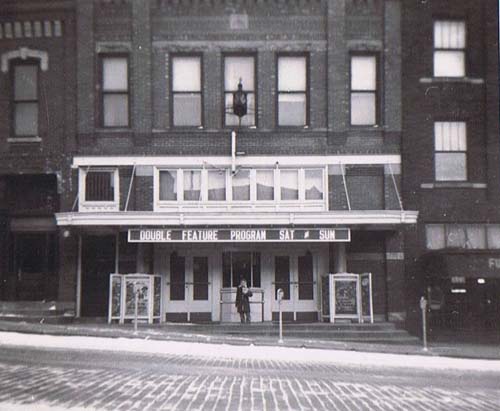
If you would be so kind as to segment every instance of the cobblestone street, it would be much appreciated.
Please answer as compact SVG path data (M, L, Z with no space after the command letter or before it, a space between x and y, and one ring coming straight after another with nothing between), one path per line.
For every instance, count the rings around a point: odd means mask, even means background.
M199 356L143 354L91 351L31 349L3 346L0 356L0 409L39 409L40 405L62 409L137 410L426 410L461 410L465 411L484 410L497 411L500 407L500 387L498 373L467 372L446 370L433 371L414 369L326 364L285 361L215 358Z

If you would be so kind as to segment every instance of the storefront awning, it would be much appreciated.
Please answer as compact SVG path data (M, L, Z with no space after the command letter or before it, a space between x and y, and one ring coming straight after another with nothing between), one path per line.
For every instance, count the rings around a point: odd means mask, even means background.
M419 211L382 210L362 211L304 212L252 212L215 212L164 213L160 212L136 212L132 211L124 212L76 212L56 213L57 226L167 226L171 227L198 226L217 227L240 226L303 226L318 225L327 226L332 225L353 226L357 225L383 227L392 227L403 224L416 224Z

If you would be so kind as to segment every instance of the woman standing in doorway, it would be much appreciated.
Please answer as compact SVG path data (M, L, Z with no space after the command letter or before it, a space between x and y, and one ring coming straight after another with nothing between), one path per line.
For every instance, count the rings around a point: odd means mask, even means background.
M251 319L249 298L252 296L252 292L250 290L247 286L247 281L241 277L240 284L237 289L236 300L235 305L239 314L240 314L241 323L250 323Z

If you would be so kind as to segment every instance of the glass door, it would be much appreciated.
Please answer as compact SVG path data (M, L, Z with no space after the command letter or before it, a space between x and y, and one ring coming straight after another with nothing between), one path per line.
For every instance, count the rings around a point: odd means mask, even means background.
M250 299L251 317L253 322L262 322L262 303L264 295L261 289L261 254L258 252L244 251L222 252L223 274L223 288L221 291L221 322L239 322L240 318L234 305L237 288L242 278L246 280L249 288L251 288L253 294Z
M165 310L167 314L167 320L178 321L211 321L211 285L209 273L209 258L206 256L183 256L173 252L170 256L169 274L169 279L167 283L167 298Z
M307 253L304 255L277 255L274 259L274 288L273 292L274 298L273 313L273 317L277 318L278 306L278 301L276 300L277 290L281 288L283 291L283 299L281 303L281 308L284 313L283 318L287 321L293 321L310 319L315 321L314 314L317 310L317 303L316 276L314 268L314 259L312 253Z

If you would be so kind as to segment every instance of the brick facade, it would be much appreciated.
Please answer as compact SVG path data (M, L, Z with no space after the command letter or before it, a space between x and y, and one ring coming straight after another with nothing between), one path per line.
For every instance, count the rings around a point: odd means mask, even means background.
M224 57L232 53L251 54L255 59L256 127L238 129L237 151L244 156L351 156L363 158L378 156L402 155L402 164L328 164L328 211L388 211L419 210L419 226L353 227L355 242L348 247L346 270L375 272L376 314L399 321L405 319L405 296L411 313L423 286L416 262L425 249L425 223L457 221L480 222L500 221L496 203L500 198L498 118L497 40L491 36L497 28L494 0L454 2L449 1L411 2L396 0L300 0L293 2L274 1L184 0L72 0L53 2L45 8L34 0L20 6L15 1L6 1L8 13L0 18L0 54L23 47L48 52L49 70L40 72L40 142L11 142L11 75L0 73L0 118L0 199L7 176L19 174L54 174L57 180L58 212L69 213L78 211L78 169L71 167L74 157L132 157L205 156L230 157L232 127L224 127ZM453 18L464 16L468 21L467 79L437 82L432 77L432 16L447 15L451 7ZM433 121L449 117L467 121L468 183L445 188L434 184L433 141ZM280 127L277 123L278 82L277 73L279 54L305 54L308 64L308 122L306 127ZM202 127L174 127L172 119L171 56L193 52L201 57ZM104 55L124 55L128 57L129 127L104 128L101 119L100 57ZM351 56L366 52L376 57L377 89L377 126L350 126ZM154 166L119 165L119 211L137 212L154 212ZM77 284L78 234L90 230L58 228L59 266L58 300L74 301ZM59 22L63 30L56 36L6 36L3 24L21 22ZM0 236L0 250L5 249L8 236ZM5 207L0 207L0 214L13 214ZM107 234L115 228L106 227L98 232Z
M403 195L405 207L419 210L419 226L407 231L405 238L405 264L409 317L414 328L418 322L418 300L429 284L422 269L421 260L427 252L425 224L477 224L485 226L500 222L498 204L500 189L498 178L499 165L498 90L498 2L489 0L453 2L441 0L430 2L404 2L402 39L403 43L403 141L402 145L403 183ZM434 121L462 121L467 123L467 180L462 182L441 182L435 180L434 145ZM433 23L438 19L452 19L466 22L466 48L465 78L433 78ZM462 273L449 273L450 276L469 276L466 266ZM455 250L470 255L475 252Z

